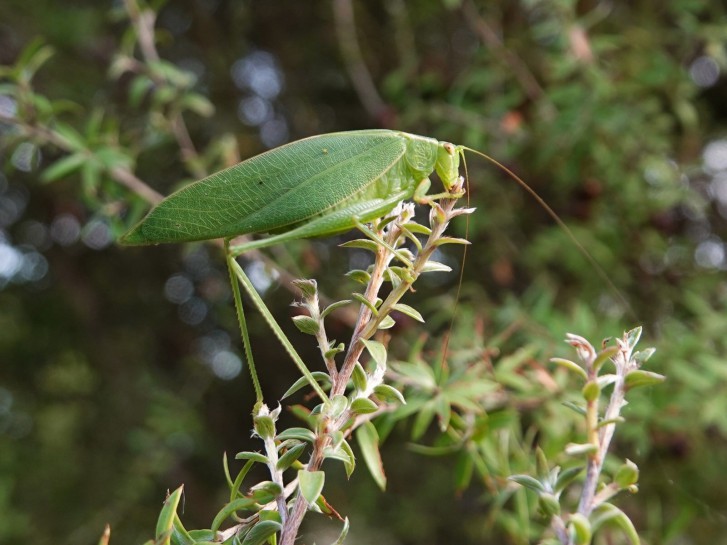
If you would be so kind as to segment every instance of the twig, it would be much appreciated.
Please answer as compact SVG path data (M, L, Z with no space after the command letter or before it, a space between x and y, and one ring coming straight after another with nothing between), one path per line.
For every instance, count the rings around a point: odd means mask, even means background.
M384 122L389 108L380 96L365 62L358 42L354 16L354 10L351 0L333 0L333 9L336 33L343 60L359 99L367 112L370 116L380 122Z
M542 87L524 61L512 51L506 47L501 39L484 18L480 15L472 0L463 0L462 9L465 19L474 32L480 37L481 41L493 49L498 53L508 66L528 97L534 102L544 99L545 95ZM548 103L551 109L553 104Z

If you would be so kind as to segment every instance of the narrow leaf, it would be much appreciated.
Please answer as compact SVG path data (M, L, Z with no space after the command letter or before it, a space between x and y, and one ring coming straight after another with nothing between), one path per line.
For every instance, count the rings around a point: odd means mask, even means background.
M367 398L356 398L352 403L350 409L354 414L368 414L376 412L379 408L377 404L371 400Z
M545 488L543 484L532 476L521 474L517 475L513 475L508 477L508 479L518 484L535 492L540 493L545 491Z
M372 423L367 421L362 424L355 432L356 438L361 449L364 460L368 469L377 485L383 490L386 488L386 478L379 450L379 438L375 427Z
M576 363L570 360L562 358L551 358L550 361L573 372L574 372L580 376L585 380L587 380L587 374L585 370L580 366Z
M169 545L176 511L182 495L184 486L182 485L173 492L166 498L158 519L156 527L155 536L156 541L161 545Z
M286 391L282 397L283 400L302 388L309 385L307 377L301 377ZM314 371L310 373L316 380L320 384L326 389L331 383L329 375L327 373L320 371Z
M288 451L280 457L276 465L276 469L283 471L287 469L301 456L304 451L306 447L306 443L301 443L288 449Z
M407 404L406 403L405 398L401 392L395 388L387 384L382 384L374 388L374 394L381 399L385 401L390 401L395 400L399 402L403 405Z
M313 431L305 428L293 427L294 428L289 428L283 431L276 436L276 439L283 441L287 439L298 439L303 441L307 441L312 443L315 441L316 437Z
M333 311L343 307L352 303L352 300L347 299L345 300L337 301L327 306L321 313L321 318L324 318L329 315Z
M440 262L432 261L427 261L422 268L421 273L431 272L451 272L452 268Z
M368 239L357 239L345 242L339 245L340 247L349 248L358 248L367 250L376 253L379 248L378 244L372 240Z
M272 520L263 520L254 526L246 535L241 545L261 545L278 532L282 530L282 526L279 522Z
M384 345L378 341L368 340L362 340L361 341L367 349L370 354L375 362L377 368L381 367L386 368L387 356L387 351Z
M410 306L402 303L398 303L392 306L393 309L406 315L422 323L426 322L425 321L421 314L417 310Z
M666 376L656 373L643 370L634 370L627 374L625 378L625 383L627 388L630 389L658 384L666 380Z
M269 462L269 459L264 455L258 452L244 451L236 454L235 459L239 460L241 459L250 460L261 463L266 464Z
M212 522L211 529L214 533L218 530L224 521L237 511L246 510L253 510L257 502L251 498L244 497L242 498L238 498L225 505L217 514Z
M342 545L348 533L349 529L349 520L347 516L344 520L344 522L343 527L336 541L331 544L332 545Z
M42 181L46 183L57 180L67 175L80 168L83 163L87 158L81 153L74 153L55 162L43 171L41 178Z

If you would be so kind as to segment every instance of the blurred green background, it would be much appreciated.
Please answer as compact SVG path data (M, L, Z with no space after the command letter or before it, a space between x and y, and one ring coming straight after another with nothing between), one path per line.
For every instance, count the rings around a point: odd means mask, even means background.
M650 368L669 377L665 385L635 393L616 438L616 452L640 464L641 493L621 501L647 544L721 543L727 524L727 278L727 10L722 2L695 0L632 1L521 0L505 2L415 0L290 2L186 0L160 4L156 23L158 55L185 72L196 97L181 113L200 159L184 159L168 125L177 103L118 67L119 54L141 58L122 2L4 0L0 5L0 64L12 66L32 39L39 37L56 52L33 78L33 89L59 104L24 119L36 124L60 120L84 134L91 146L109 145L128 150L132 172L163 195L206 171L312 134L375 127L399 129L481 149L524 177L571 228L632 307L629 311L540 206L498 170L472 155L467 163L473 207L461 299L451 346L455 351L477 337L502 339L503 353L527 345L545 370L549 356L569 354L560 341L569 330L596 342L642 323L647 344L658 349ZM188 526L206 526L225 500L222 454L250 448L252 392L244 369L223 261L214 245L121 249L113 241L146 207L107 175L62 175L53 184L41 183L39 174L65 152L21 135L15 123L0 123L0 543L75 544L96 542L106 522L112 523L112 543L141 543L150 537L165 491L186 483L184 519ZM391 491L381 495L363 470L326 490L330 501L353 521L350 543L527 543L501 521L480 481L456 494L449 458L423 458L406 447L407 426L400 425L383 450ZM292 274L316 278L325 293L342 299L355 287L340 278L357 257L335 246L341 239L297 243L269 253ZM266 396L275 401L295 377L294 369L255 314L251 318ZM523 429L536 424L555 450L579 431L556 410L562 391L556 390L521 412ZM420 286L415 299L437 335L447 329L458 274ZM247 266L276 315L286 317L294 295L280 287L272 270L256 261ZM17 96L0 85L0 116L20 118ZM412 325L399 327L399 358L422 331ZM460 254L442 256L459 273ZM333 335L346 339L346 324L340 323ZM303 348L308 340L288 327Z

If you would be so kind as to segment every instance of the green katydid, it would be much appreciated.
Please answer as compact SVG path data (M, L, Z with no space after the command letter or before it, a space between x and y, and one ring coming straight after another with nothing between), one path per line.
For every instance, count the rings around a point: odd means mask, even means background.
M363 225L387 214L400 202L410 199L422 203L461 195L451 193L452 188L458 186L460 161L465 151L471 151L496 164L529 192L558 223L611 287L611 281L558 216L524 181L494 159L476 150L426 137L391 130L365 130L320 135L297 141L263 153L187 186L167 197L119 241L127 246L225 238L231 276L237 276L249 293L252 287L233 258L249 250L263 248L298 239L337 234L357 227L371 235ZM266 233L270 236L229 247L229 240L239 235ZM436 171L443 185L443 192L430 195L430 175ZM241 328L246 335L239 293L235 292ZM266 315L264 304L257 298L256 305ZM301 360L296 362L304 374L308 375ZM276 332L281 341L286 342L281 332ZM325 394L317 388L319 394L325 400Z

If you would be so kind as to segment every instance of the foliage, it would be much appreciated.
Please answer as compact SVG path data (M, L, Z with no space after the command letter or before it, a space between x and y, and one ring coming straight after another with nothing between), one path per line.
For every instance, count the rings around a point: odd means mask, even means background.
M0 503L4 514L0 540L91 542L110 521L116 542L147 540L161 490L186 482L185 524L208 527L229 492L219 490L218 452L254 450L237 431L253 427L243 408L252 405L248 386L221 380L239 373L240 360L228 335L235 318L216 247L117 253L108 245L164 193L290 138L373 124L425 134L484 150L518 172L558 211L629 301L661 355L656 369L668 382L632 393L614 446L616 457L632 459L641 468L639 496L619 503L648 542L716 541L726 500L719 476L724 462L724 222L724 29L713 23L725 17L720 3L674 0L660 4L541 1L490 3L429 1L357 3L351 19L343 1L297 6L175 3L155 9L129 1L110 15L94 4L75 7L11 1L0 7L1 19L14 22L1 50L0 147L7 166L2 178L0 340L4 370L0 394ZM344 486L327 474L324 495L339 511L383 521L387 531L352 523L351 533L388 532L404 542L526 542L539 536L538 499L505 478L514 474L542 475L532 466L539 450L557 464L567 443L582 442L583 431L559 402L573 400L566 372L544 364L565 330L596 339L633 323L608 287L519 189L484 179L495 174L470 159L471 242L446 368L439 368L441 343L417 334L416 317L401 315L388 348L390 377L408 385L405 407L362 429L370 444L378 436L390 491L381 497L355 476ZM341 270L364 269L364 248L340 253L317 241L273 250L281 271L257 254L244 268L259 285L290 285L290 275L318 279L322 290L338 301ZM407 303L427 318L429 331L446 331L456 290L431 274ZM262 365L276 370L262 385L276 399L296 378L258 319L251 315L252 345L262 349ZM342 339L349 314L344 306L328 317L331 335ZM290 298L269 288L265 301L279 317ZM473 422L464 416L476 404L487 411ZM453 268L458 257L445 251L437 258ZM616 475L619 466L607 461L606 474ZM404 448L405 433L419 445ZM337 27L339 43L327 41Z

